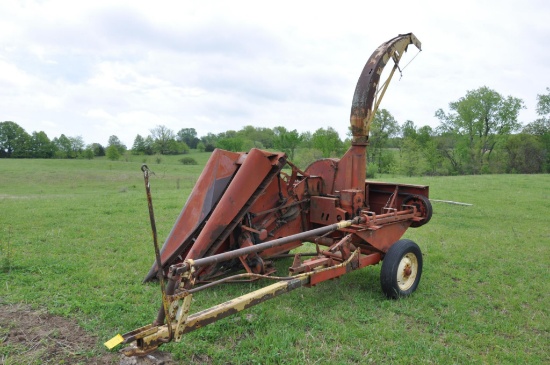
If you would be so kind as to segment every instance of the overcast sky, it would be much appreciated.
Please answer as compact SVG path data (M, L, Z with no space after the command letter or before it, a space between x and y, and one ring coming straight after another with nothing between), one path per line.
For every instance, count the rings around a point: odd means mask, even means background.
M389 110L400 124L410 119L418 126L438 126L435 111L464 96L467 91L486 86L505 96L509 95L523 99L526 107L520 114L520 122L527 124L536 118L536 97L550 87L550 0L375 1L190 1L16 1L0 0L0 121L15 121L28 132L43 131L52 139L61 135L82 136L85 142L107 144L108 136L115 135L130 148L137 133L147 137L155 126L164 125L176 132L183 128L195 128L199 136L239 129L246 125L271 128L277 126L312 132L321 127L334 127L344 138L348 127L352 96L360 73L369 56L382 43L402 33L413 32L422 43L422 53L411 46L401 65L416 57L391 84L381 106Z

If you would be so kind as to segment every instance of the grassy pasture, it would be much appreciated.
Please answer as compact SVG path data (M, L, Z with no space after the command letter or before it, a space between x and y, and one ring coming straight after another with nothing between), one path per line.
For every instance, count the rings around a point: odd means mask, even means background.
M405 236L418 242L424 253L424 272L418 289L409 299L393 301L384 298L379 286L379 266L366 268L310 289L299 289L187 335L182 343L163 346L176 358L199 364L375 364L398 363L443 364L537 364L550 362L549 277L550 257L550 175L484 175L478 176L406 178L386 176L380 179L430 185L431 198L473 203L471 207L435 203L432 221L424 227L408 230ZM71 319L100 339L91 357L106 351L100 344L117 333L123 333L153 321L160 302L160 290L156 284L140 284L154 258L141 166L144 157L131 156L127 161L89 160L0 160L0 304L25 303ZM155 174L150 179L160 242L168 234L209 154L194 153L199 166L185 166L178 163L177 157L165 157L158 165L151 156L147 162ZM263 282L216 287L196 295L191 311L208 307L259 287ZM5 346L0 342L0 358L14 357L16 349ZM278 262L279 274L285 274L290 263L290 259Z

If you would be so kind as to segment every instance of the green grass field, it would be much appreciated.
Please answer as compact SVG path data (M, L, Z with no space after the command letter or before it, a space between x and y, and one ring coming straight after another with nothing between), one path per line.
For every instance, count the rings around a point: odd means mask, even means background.
M175 358L198 364L518 364L550 363L549 275L550 259L550 175L483 175L477 176L408 178L392 176L381 180L430 185L431 198L472 203L470 207L435 203L432 221L422 228L408 230L405 237L417 241L424 253L424 270L419 289L408 299L394 301L385 299L379 285L380 265L363 269L310 289L299 289L187 335L181 343L164 346ZM0 160L0 304L25 303L71 319L99 339L95 349L88 357L108 351L101 344L117 333L123 333L153 321L160 302L160 290L157 284L140 284L153 262L154 255L141 167L144 157L132 156L129 161L87 160ZM193 153L199 166L185 166L177 163L177 157L167 157L158 165L151 156L147 162L155 174L150 180L160 242L168 234L209 154ZM263 285L254 283L222 286L195 295L192 311L214 305ZM2 345L0 328L0 358L15 358L17 349ZM291 262L289 258L278 263L279 274L285 274Z

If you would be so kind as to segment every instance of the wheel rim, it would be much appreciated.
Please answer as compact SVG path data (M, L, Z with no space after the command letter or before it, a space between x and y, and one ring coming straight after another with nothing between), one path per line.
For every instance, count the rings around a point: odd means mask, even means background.
M402 291L406 291L412 287L416 279L418 271L418 260L415 254L410 252L403 256L399 264L397 274L397 283L399 287Z

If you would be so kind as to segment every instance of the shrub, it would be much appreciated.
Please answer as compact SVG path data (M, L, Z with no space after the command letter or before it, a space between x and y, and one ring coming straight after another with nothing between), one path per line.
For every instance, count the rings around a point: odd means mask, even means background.
M206 146L205 148L205 144L202 141L197 144L197 150L200 152L205 152Z
M113 145L110 145L106 150L106 155L109 160L114 161L118 160L121 156L121 155L117 147Z
M378 170L378 166L374 163L369 163L367 166L366 178L376 178L376 173Z
M94 154L93 150L88 148L89 149L86 149L83 153L83 157L90 160L94 158Z
M308 167L312 163L318 160L323 158L322 152L319 150L311 148L307 148L303 149L297 149L295 153L294 160L293 162L298 166L304 169Z
M194 158L190 157L184 157L180 159L179 158L179 162L183 164L184 165L198 165L197 161Z

